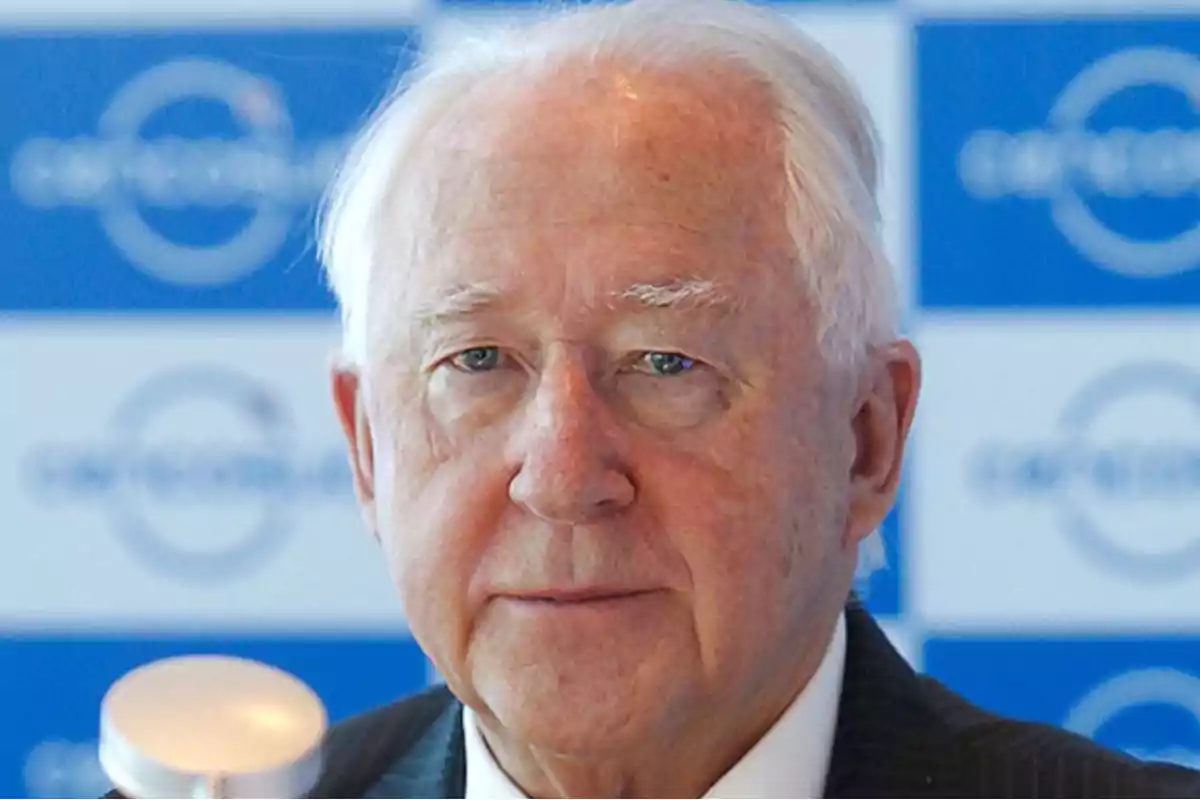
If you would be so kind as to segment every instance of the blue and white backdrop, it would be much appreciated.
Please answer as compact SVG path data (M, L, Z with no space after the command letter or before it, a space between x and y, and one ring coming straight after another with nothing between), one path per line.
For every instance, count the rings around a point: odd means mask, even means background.
M336 336L331 299L318 277L312 243L313 206L348 135L413 57L471 27L534 11L531 3L417 3L404 0L126 0L5 0L0 10L0 302L0 762L0 796L92 796L105 788L94 757L98 704L107 685L136 664L171 654L215 649L265 659L303 676L339 717L422 686L430 675L354 506L324 380ZM1200 765L1200 2L1076 0L781 3L788 14L842 58L859 82L884 134L886 237L908 297L908 326L927 357L927 380L901 505L885 527L885 557L863 591L908 657L977 701L1007 713L1062 725L1134 753Z

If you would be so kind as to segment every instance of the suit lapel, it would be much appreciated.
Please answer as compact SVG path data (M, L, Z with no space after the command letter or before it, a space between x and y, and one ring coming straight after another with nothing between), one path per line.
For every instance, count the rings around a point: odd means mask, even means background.
M955 790L948 733L923 699L919 679L855 596L847 604L847 655L835 738L824 796L829 797L941 797Z
M313 798L340 798L409 797L450 798L463 797L465 785L465 759L461 723L461 705L444 685L397 702L375 709L344 721L333 727L324 744L324 769L318 783L307 796Z
M462 728L462 705L455 700L447 704L446 708L418 738L392 763L375 784L361 795L365 798L460 798L465 796L465 751Z

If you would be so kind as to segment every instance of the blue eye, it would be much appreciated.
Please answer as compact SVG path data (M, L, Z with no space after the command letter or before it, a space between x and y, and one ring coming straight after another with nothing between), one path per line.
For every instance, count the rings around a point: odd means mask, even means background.
M496 347L476 347L464 351L456 355L451 359L451 363L455 368L468 373L474 373L487 372L495 369L500 366L502 359L500 349Z
M684 373L691 369L695 364L694 360L678 353L662 352L655 351L644 354L641 359L646 366L653 374L661 376L672 376Z

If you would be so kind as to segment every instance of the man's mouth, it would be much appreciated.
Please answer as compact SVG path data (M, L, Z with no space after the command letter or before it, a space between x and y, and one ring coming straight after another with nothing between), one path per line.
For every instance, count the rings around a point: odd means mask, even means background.
M547 604L572 605L593 604L633 599L653 593L658 590L647 589L597 586L599 587L576 587L560 589L551 589L505 594L506 598L522 602Z

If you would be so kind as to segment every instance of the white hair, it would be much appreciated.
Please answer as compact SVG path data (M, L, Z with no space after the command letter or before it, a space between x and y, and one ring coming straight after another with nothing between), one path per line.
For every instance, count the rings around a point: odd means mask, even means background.
M396 182L409 171L436 169L436 146L423 153L426 136L471 90L490 77L530 70L548 75L570 61L607 59L635 66L706 69L730 67L769 90L784 143L782 169L789 189L787 216L801 281L818 312L817 333L823 354L834 364L853 365L873 346L896 336L897 316L895 282L881 243L877 190L879 159L875 126L856 89L835 59L794 25L775 14L735 0L632 0L558 9L523 25L497 26L429 54L385 99L352 147L322 208L320 255L342 314L344 357L357 364L365 360L369 342L367 314L385 208L388 229L428 225L428 211L439 199L419 192L437 192L437 179L422 182L403 203L393 203ZM407 233L414 243L423 234Z

